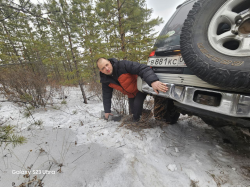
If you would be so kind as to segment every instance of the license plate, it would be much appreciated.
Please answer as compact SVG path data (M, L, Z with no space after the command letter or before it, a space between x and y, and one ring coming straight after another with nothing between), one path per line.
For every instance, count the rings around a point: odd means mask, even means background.
M148 59L148 64L146 65L150 66L154 66L155 68L155 66L159 67L157 66L164 67L186 67L186 64L185 64L183 59L182 56L172 56L170 57L152 57Z

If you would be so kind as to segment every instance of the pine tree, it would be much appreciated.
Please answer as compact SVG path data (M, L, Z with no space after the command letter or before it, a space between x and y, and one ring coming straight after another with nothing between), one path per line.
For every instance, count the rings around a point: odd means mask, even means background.
M26 142L27 141L25 137L16 135L14 132L14 127L9 125L4 125L0 123L0 146L1 146L5 143L7 147L8 144L12 144L13 146L20 145Z
M95 81L99 78L98 70L96 67L96 59L101 55L100 50L101 52L104 47L102 44L102 39L99 33L100 33L100 28L98 24L97 26L97 19L93 7L89 1L76 0L72 0L72 11L74 12L74 16L78 26L77 31L77 32L79 36L79 43L81 50L81 58L83 73L83 75L87 81Z
M75 16L75 13L72 8L72 3L77 2L73 0L70 1L60 0L57 2L54 0L50 0L47 6L48 11L53 12L55 8L59 8L61 12L54 13L49 15L49 19L54 23L49 27L53 30L52 32L57 35L56 39L58 39L57 43L61 43L61 44L64 48L64 55L66 55L69 66L72 74L71 75L73 74L74 80L79 84L82 94L84 101L84 103L87 103L87 100L85 92L83 86L83 80L80 66L80 59L78 47L79 43L79 38L78 31L79 29L77 20Z
M153 10L146 8L145 0L104 0L106 1L99 0L97 3L96 10L98 14L101 23L103 23L102 29L103 27L102 35L105 36L105 40L110 47L111 47L112 55L120 59L125 59L137 61L146 60L147 56L146 55L152 47L155 38L154 33L152 35L153 27L161 23L163 20L158 18L150 20L150 16Z

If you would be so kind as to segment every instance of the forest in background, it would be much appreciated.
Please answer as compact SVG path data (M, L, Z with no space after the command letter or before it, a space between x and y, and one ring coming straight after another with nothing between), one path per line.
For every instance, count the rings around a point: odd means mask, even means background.
M152 9L148 9L145 0L98 0L94 1L88 0L47 0L42 3L35 4L28 0L0 0L0 82L1 86L0 90L10 101L33 105L33 107L46 106L51 96L53 89L60 85L76 85L80 86L84 102L87 103L87 100L84 88L84 84L91 84L91 88L100 92L99 79L99 72L96 66L96 60L101 57L110 58L125 59L141 63L146 62L148 56L153 47L155 40L154 26L158 25L163 22L161 18L151 19Z

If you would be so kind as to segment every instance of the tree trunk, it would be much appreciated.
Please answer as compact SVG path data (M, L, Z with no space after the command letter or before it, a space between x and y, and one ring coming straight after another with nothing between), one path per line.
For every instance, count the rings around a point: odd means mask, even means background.
M67 21L65 19L65 26L67 33L70 45L70 48L74 64L75 64L76 74L78 81L82 94L84 101L85 104L87 104L87 100L85 92L83 86L83 84L81 76L79 72L79 70L75 55L73 49L73 47L71 37L69 30Z
M81 81L83 80L80 80L79 83L80 88L82 93L82 95L84 99L84 103L87 104L87 100L85 92L83 87L83 83Z
M120 0L117 0L118 12L118 14L119 28L121 43L121 49L124 54L124 56L126 51L125 46L125 34L124 29L122 24L122 20L123 18L121 12L122 4L121 6ZM125 55L123 58L123 60L126 60L127 58Z

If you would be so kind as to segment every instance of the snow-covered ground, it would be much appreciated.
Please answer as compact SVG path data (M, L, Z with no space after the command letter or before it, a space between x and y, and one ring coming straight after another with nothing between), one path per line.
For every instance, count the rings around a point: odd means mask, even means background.
M14 148L10 145L5 148L1 146L0 157L0 187L17 186L30 181L30 186L38 186L38 180L42 179L43 187L80 187L84 186L111 187L144 187L201 186L236 186L241 187L250 185L250 154L239 151L230 144L225 144L217 131L207 125L203 121L196 117L181 116L177 124L160 126L155 125L151 128L138 128L125 125L121 126L121 122L110 122L100 119L100 113L103 107L100 101L89 100L89 104L84 104L79 88L66 88L67 104L61 104L61 99L53 106L34 110L33 117L24 118L24 109L16 104L5 102L0 103L0 119L16 127L18 134L27 137L28 143ZM39 126L31 125L34 119L44 122ZM0 96L0 100L4 100L3 96Z

